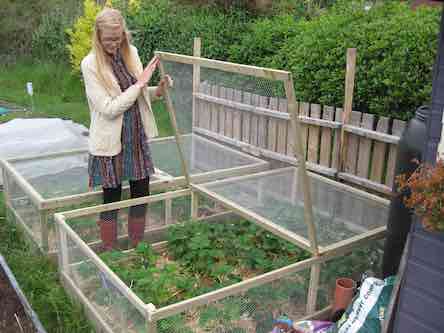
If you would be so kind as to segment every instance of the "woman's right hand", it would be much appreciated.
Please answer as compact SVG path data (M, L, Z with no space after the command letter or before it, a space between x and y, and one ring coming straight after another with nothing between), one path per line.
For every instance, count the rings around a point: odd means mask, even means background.
M139 77L138 76L138 81L135 83L140 87L142 87L146 85L150 80L160 60L157 56L155 56L146 67Z

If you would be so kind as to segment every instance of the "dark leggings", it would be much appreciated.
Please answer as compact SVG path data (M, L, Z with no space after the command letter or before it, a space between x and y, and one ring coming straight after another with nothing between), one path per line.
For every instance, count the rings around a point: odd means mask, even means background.
M143 197L149 195L149 177L144 179L133 181L129 180L131 198ZM120 201L122 192L122 187L120 184L118 187L112 188L103 188L103 203L105 204ZM129 217L141 217L145 215L146 211L146 204L139 205L130 207L129 212ZM117 219L118 210L102 212L99 217L103 220L114 221Z

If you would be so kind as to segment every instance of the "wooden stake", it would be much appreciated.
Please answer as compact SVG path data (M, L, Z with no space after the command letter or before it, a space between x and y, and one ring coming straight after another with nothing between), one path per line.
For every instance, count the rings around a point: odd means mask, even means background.
M192 220L196 220L198 218L199 200L199 196L197 192L193 190L191 193L191 218Z
M306 312L307 315L311 315L311 314L315 313L316 309L317 302L317 298L319 286L319 281L321 268L321 264L314 264L311 268L310 281L307 299Z
M349 123L352 110L353 97L356 66L356 48L348 48L347 51L347 56L346 79L345 86L344 107L342 115L342 120L344 126ZM343 125L341 132L341 146L339 159L340 163L339 168L340 173L344 168L344 164L346 159L347 151L347 138L345 130Z
M291 126L294 134L293 149L293 153L298 161L298 177L295 177L295 181L298 181L303 190L304 202L304 220L307 225L308 233L312 252L315 256L319 255L319 251L314 220L310 186L310 182L307 174L305 157L303 151L301 133L301 127L298 119L296 98L294 92L294 87L291 74L288 80L284 81L286 94L288 102L288 110L290 114Z
M199 92L200 82L200 65L196 63L193 66L193 85L192 116L192 122L194 128L199 126L200 109L201 109L202 102L198 100L196 96ZM197 37L194 39L193 56L197 57L201 57L201 39ZM192 148L191 149L190 170L194 170L194 164L196 156L195 140L191 136L191 144Z
M186 184L189 185L190 183L190 178L188 169L184 155L183 148L182 150L183 145L182 140L177 124L174 107L171 98L168 87L165 87L164 91L164 95L168 112L169 114L171 123L174 130L174 134L176 141L183 172L186 180ZM162 77L165 77L166 73L162 61L160 61L159 66L160 72Z

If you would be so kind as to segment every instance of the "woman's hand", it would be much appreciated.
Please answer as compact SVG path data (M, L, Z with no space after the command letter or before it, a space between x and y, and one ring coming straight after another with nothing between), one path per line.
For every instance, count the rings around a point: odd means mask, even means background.
M150 80L160 60L157 56L155 56L146 67L139 77L138 76L138 80L135 84L141 88L147 84Z
M159 97L163 95L165 91L165 88L169 88L172 87L173 83L173 81L169 75L165 75L159 82L158 86L156 90L156 96L158 96Z

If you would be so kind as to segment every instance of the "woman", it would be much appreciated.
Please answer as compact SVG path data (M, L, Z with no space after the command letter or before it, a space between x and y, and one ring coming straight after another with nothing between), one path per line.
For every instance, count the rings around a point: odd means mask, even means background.
M146 87L154 71L159 59L154 58L144 71L135 46L130 45L129 36L123 17L118 10L107 8L99 12L96 19L91 52L82 61L81 66L91 118L88 167L90 188L102 185L103 191L104 203L119 201L121 197L122 181L129 179L131 198L149 195L149 177L155 172L147 139L157 136L158 132L151 106L151 100L160 97L169 78L163 78L157 87ZM135 247L144 237L146 204L129 208L128 233L131 244ZM99 223L104 250L116 248L117 238L117 211L101 213Z

